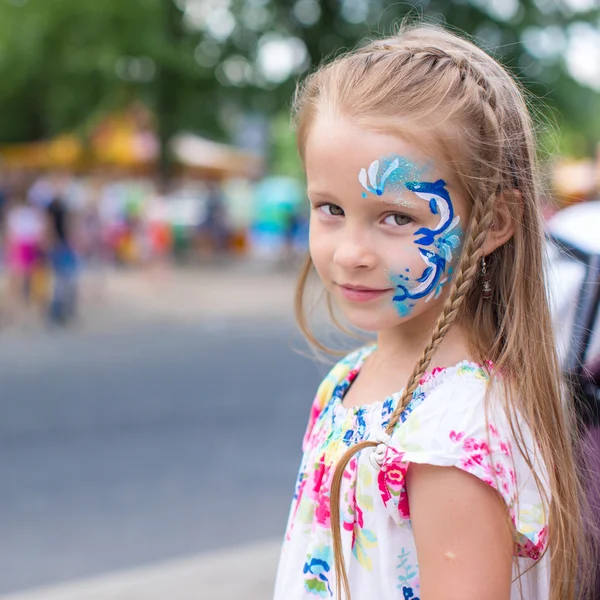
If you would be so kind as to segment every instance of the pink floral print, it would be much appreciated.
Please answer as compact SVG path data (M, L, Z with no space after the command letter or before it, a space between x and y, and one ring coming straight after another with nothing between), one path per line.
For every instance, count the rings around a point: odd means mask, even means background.
M379 472L378 479L378 485L384 505L388 506L393 503L401 517L408 520L410 516L407 491L405 485L405 477L409 465L403 459L404 454L390 447L387 452L388 454Z
M341 495L341 525L344 556L350 577L354 600L369 600L375 597L381 600L416 600L420 597L419 572L411 525L406 476L410 463L417 462L458 468L472 474L498 491L506 503L517 532L515 552L525 579L535 579L536 596L526 596L524 600L542 600L548 596L548 570L537 566L547 559L547 518L540 495L526 461L515 451L510 429L501 413L494 412L488 420L484 401L489 381L488 368L464 361L453 367L433 370L423 376L409 404L402 414L386 450L381 468L377 470L368 458L369 449L359 453L350 461L343 475ZM380 402L348 409L343 406L344 394L360 372L361 364L376 347L370 346L351 354L336 365L320 386L312 406L303 445L304 454L297 479L277 576L274 600L308 600L318 598L334 598L336 594L331 533L331 480L336 463L351 445L380 435L385 428L400 396L400 392ZM545 479L542 467L538 473Z

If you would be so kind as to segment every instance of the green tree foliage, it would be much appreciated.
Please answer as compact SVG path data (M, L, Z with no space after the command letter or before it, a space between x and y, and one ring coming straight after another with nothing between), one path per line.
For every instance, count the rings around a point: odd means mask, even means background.
M84 131L104 115L137 99L145 101L159 116L161 140L182 128L224 138L233 133L237 114L246 109L273 115L287 109L297 76L326 56L382 33L390 33L407 12L443 21L474 36L516 73L536 97L543 99L536 107L553 115L558 127L578 134L569 138L575 151L586 152L600 136L600 103L598 93L574 81L567 69L560 40L567 37L573 23L591 23L597 27L600 14L596 0L576 3L587 10L574 11L570 0L426 0L402 3L385 0L29 0L0 0L0 142L14 142L45 138L66 131ZM277 70L277 54L292 53L289 71ZM548 39L558 42L548 48Z

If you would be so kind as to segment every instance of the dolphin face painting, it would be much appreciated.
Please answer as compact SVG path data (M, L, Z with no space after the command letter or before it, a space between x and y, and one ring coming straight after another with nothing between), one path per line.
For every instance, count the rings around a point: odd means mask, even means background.
M440 216L437 225L433 228L423 227L414 232L414 242L425 265L423 272L419 277L414 279L405 275L389 275L389 279L396 289L393 301L399 315L403 317L410 314L415 305L414 301L423 299L427 302L438 297L452 273L451 263L453 256L452 252L460 246L461 231L459 225L460 217L454 215L454 208L444 180L440 179L433 182L422 181L421 176L424 169L420 169L407 159L398 155L391 155L372 162L367 169L362 168L358 175L359 184L370 194L381 196L385 193L392 193L399 205L410 207L416 206L401 195L407 190L427 203L432 214Z
M425 263L426 267L421 276L415 280L415 285L410 285L410 278L408 282L411 288L410 290L405 283L397 282L396 285L397 292L393 299L394 302L401 302L408 299L413 300L417 300L435 293L435 289L441 281L446 269L446 262L444 258L428 249L419 248L419 252Z
M449 229L453 229L458 223L460 217L454 217L454 209L449 194L447 190L445 181L440 179L433 183L410 182L406 183L406 187L420 198L428 202L431 212L436 215L441 215L436 229L422 228L415 232L415 236L420 236L414 243L425 245L430 245L434 243L435 237Z
M442 179L431 182L421 180L423 171L406 158L396 155L391 155L372 162L367 169L361 168L358 177L359 183L368 193L378 196L388 193L394 194L397 205L415 208L415 204L402 196L407 190L428 204L430 212L440 217L434 228L422 227L414 232L414 242L417 246L419 254L424 263L423 272L415 279L407 275L388 274L389 282L397 289L392 301L401 318L410 315L415 305L415 301L422 299L426 302L439 297L453 270L450 264L453 258L453 251L459 248L462 232L459 226L460 217L456 216L450 195L446 187L446 182Z

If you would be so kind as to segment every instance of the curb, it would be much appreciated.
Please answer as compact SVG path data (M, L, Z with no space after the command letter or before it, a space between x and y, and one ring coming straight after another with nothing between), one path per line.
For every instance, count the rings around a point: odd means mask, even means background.
M239 548L164 562L159 564L78 581L0 596L0 600L208 600L220 598L227 600L269 600L272 596L277 562L281 546L281 539Z

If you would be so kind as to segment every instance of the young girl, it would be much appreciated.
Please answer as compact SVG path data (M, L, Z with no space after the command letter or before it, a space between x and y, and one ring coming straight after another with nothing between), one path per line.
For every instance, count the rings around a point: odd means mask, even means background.
M319 388L312 409L276 583L275 600L338 598L357 600L510 600L571 600L583 589L584 535L582 486L576 473L571 412L565 409L544 284L543 233L539 219L533 128L518 85L496 61L469 42L438 27L405 26L399 34L340 57L311 74L296 93L295 108L299 147L306 171L311 208L310 252L299 282L297 307L301 326L313 342L303 315L303 291L310 273L315 269L328 294L354 327L377 333L377 342L349 354L334 367Z

